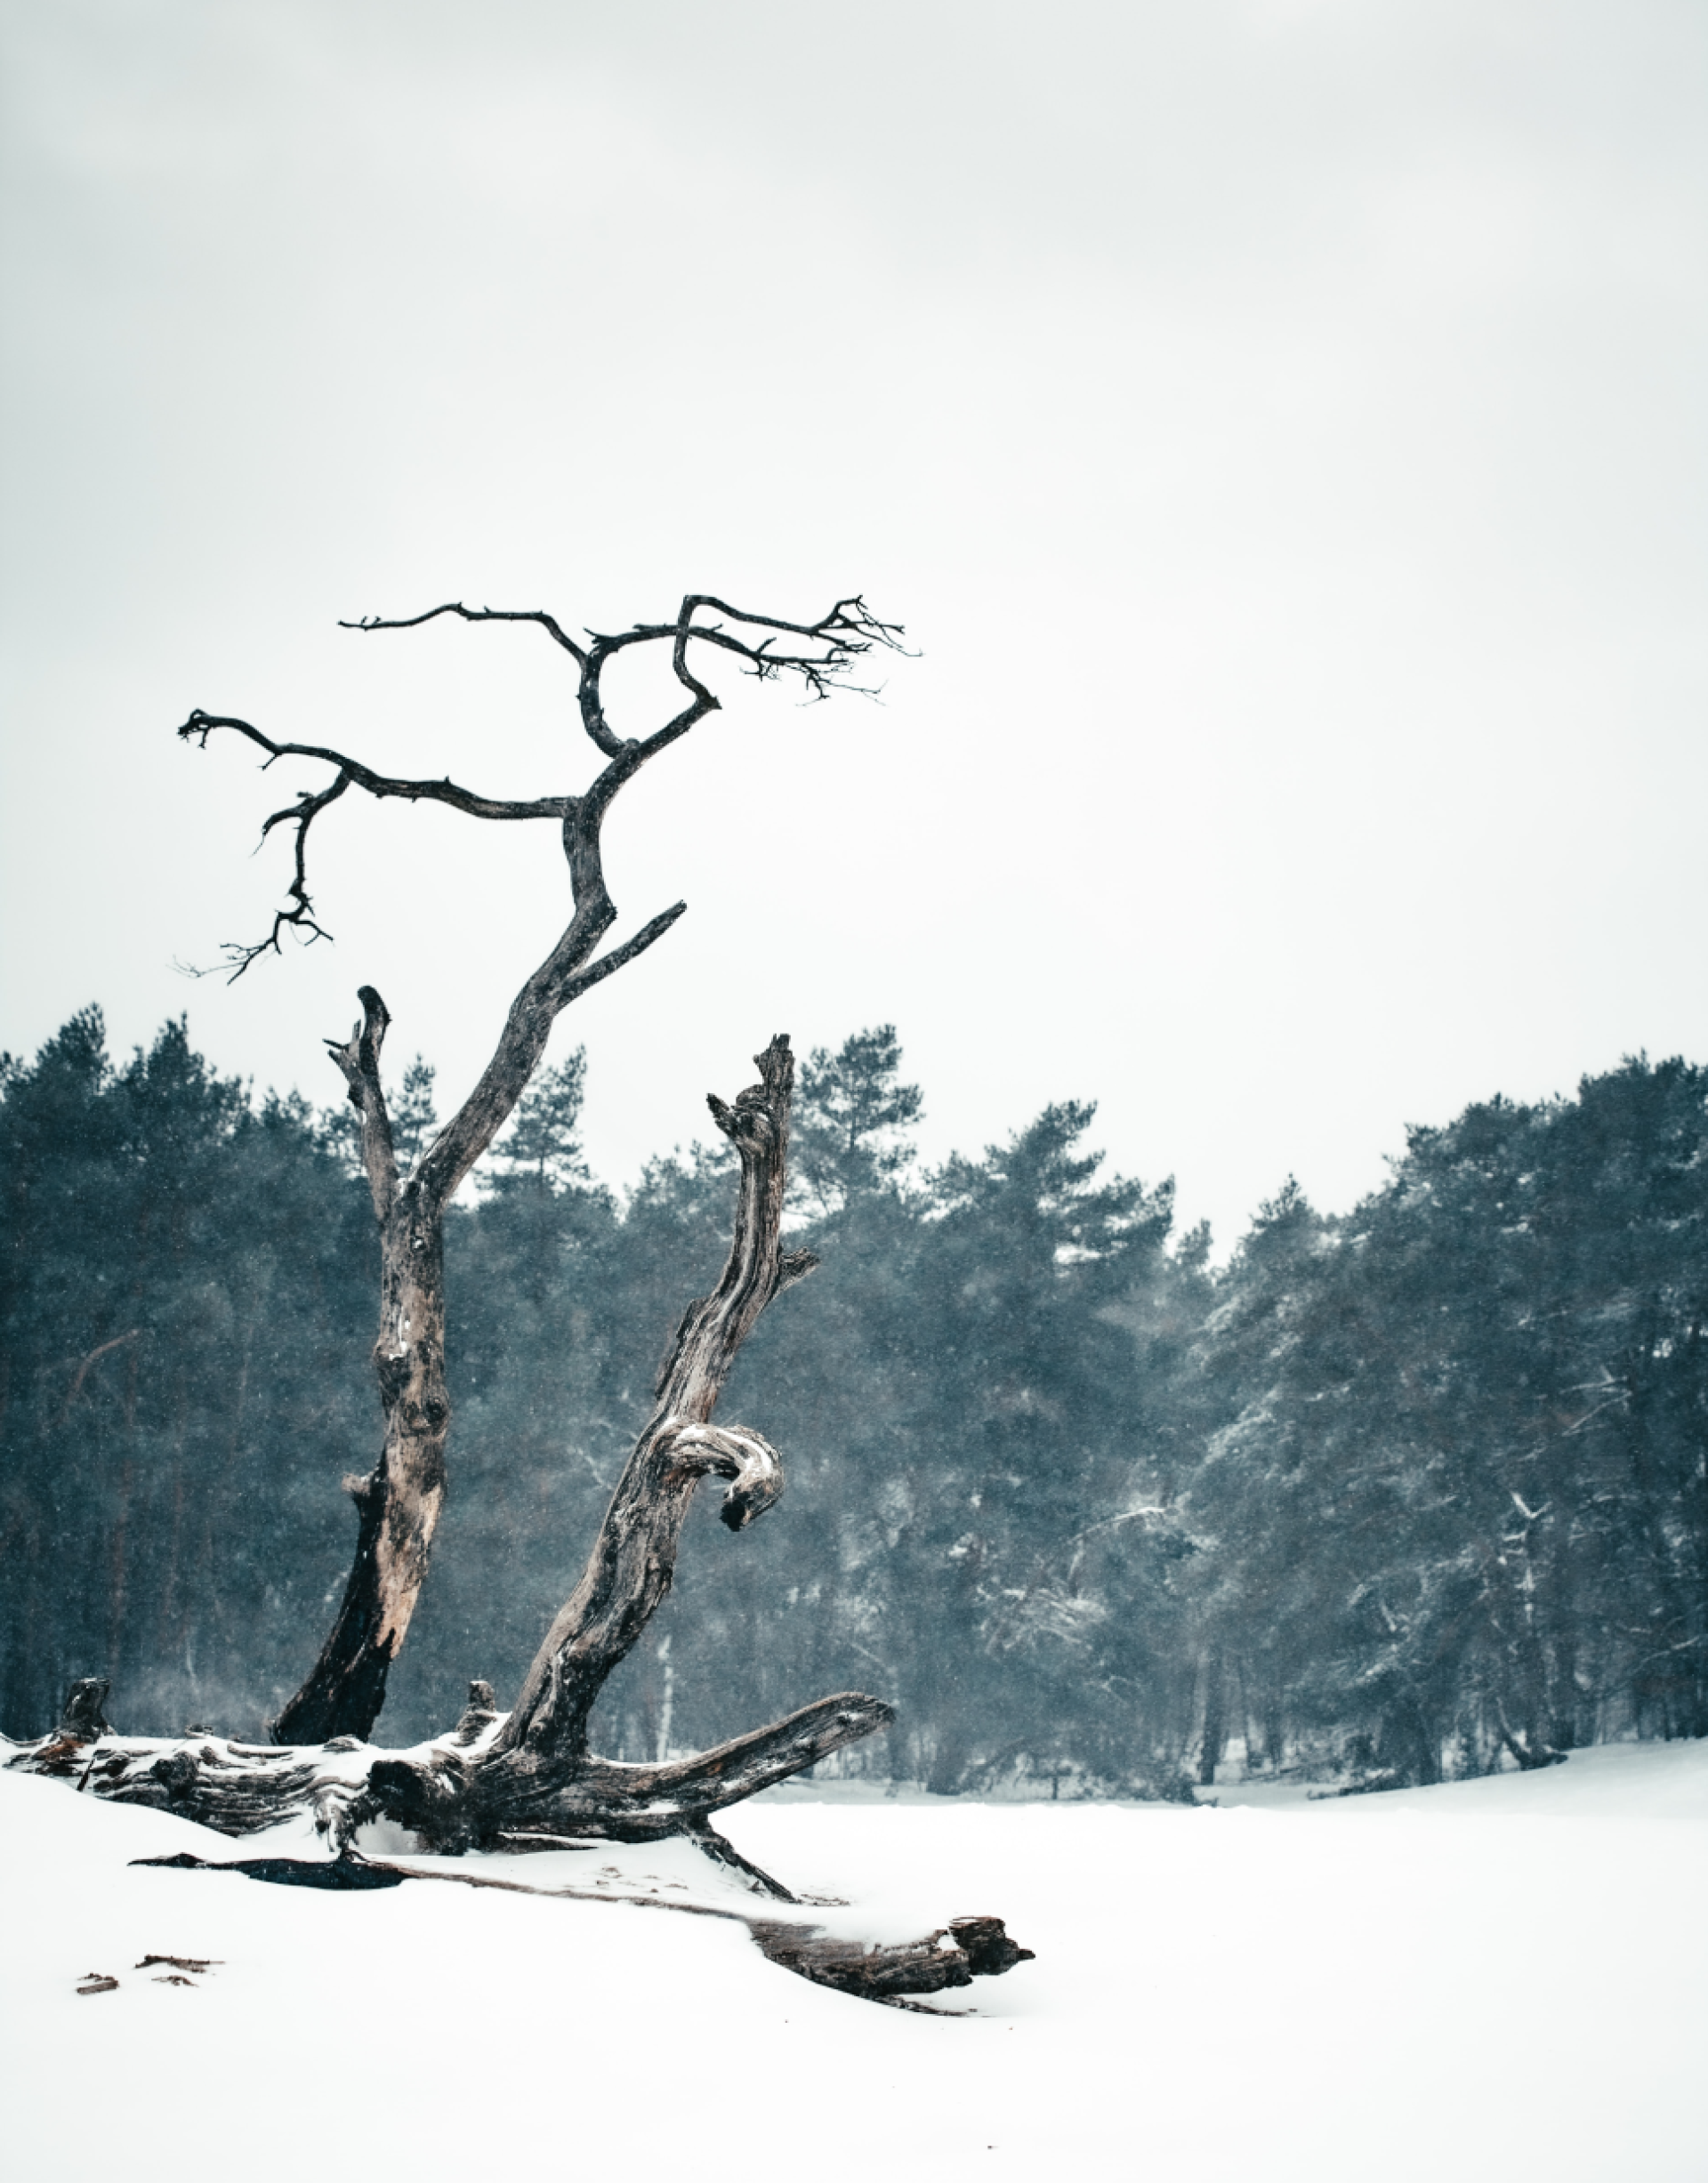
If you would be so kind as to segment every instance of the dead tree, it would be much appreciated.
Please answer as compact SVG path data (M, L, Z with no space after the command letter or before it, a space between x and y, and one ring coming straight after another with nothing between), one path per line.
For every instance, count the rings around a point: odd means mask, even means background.
M270 816L262 834L285 825L294 830L294 869L286 901L263 940L227 947L230 975L238 977L291 931L310 941L326 936L316 915L306 866L310 831L322 812L353 786L375 797L439 802L479 820L560 822L575 912L565 931L514 999L496 1047L475 1088L407 1176L400 1173L380 1071L390 1015L375 988L360 987L363 1017L347 1042L326 1042L361 1121L361 1152L382 1243L380 1326L372 1356L385 1429L375 1469L344 1481L358 1507L358 1536L352 1567L334 1624L305 1682L281 1711L271 1732L282 1744L369 1734L383 1707L389 1669L405 1639L424 1577L446 1489L446 1444L452 1414L445 1371L444 1216L452 1198L508 1119L542 1059L555 1019L577 996L646 952L686 909L678 901L601 956L594 952L617 917L602 871L601 826L618 792L646 764L720 705L696 671L690 648L707 647L761 680L797 679L811 699L850 686L855 664L878 648L897 648L901 631L875 618L858 598L842 600L816 622L803 624L737 609L709 595L689 595L674 621L576 640L550 614L445 605L406 620L371 619L350 625L367 631L417 627L448 613L471 622L527 622L541 626L576 665L581 726L606 763L585 792L517 801L487 798L448 780L390 778L336 749L274 740L244 720L194 711L177 732L202 746L221 729L246 737L267 753L267 766L286 757L317 761L335 769L329 785ZM638 647L666 645L687 703L649 737L621 737L607 720L602 675L612 658Z
M740 1160L731 1249L719 1284L684 1311L658 1375L654 1398L575 1591L550 1628L508 1714L479 1681L458 1723L426 1745L389 1753L366 1744L422 1584L446 1484L443 1214L455 1192L504 1124L542 1058L554 1019L579 994L644 952L684 910L679 902L602 957L593 952L616 916L602 875L600 828L619 787L719 703L690 665L690 646L711 645L760 678L797 676L813 698L848 683L855 662L901 636L852 598L801 625L689 595L674 621L576 642L548 615L442 607L407 622L367 621L362 629L413 627L440 616L538 623L578 665L581 721L607 763L584 793L501 802L443 781L391 779L333 749L274 741L245 721L196 712L178 732L202 744L218 729L246 736L269 756L314 758L336 769L332 783L266 821L295 827L294 877L266 939L229 951L234 978L294 930L321 938L307 882L306 843L318 815L353 785L378 797L438 800L478 818L560 820L575 906L570 924L513 1003L497 1048L475 1089L406 1178L399 1171L380 1069L388 1012L377 991L361 987L363 1018L347 1043L327 1042L361 1119L361 1153L382 1238L381 1322L373 1356L386 1431L375 1469L345 1483L359 1505L356 1559L335 1622L310 1677L274 1723L272 1746L245 1745L197 1728L173 1740L119 1737L103 1717L107 1684L87 1678L72 1688L59 1726L8 1761L110 1800L171 1811L238 1838L312 1821L319 1857L265 1857L222 1861L254 1878L355 1888L454 1875L412 1872L360 1854L362 1828L382 1819L405 1826L427 1853L512 1852L686 1835L752 1891L790 1905L790 1891L750 1864L715 1830L712 1816L885 1725L892 1710L876 1697L842 1692L697 1756L645 1766L613 1761L589 1750L589 1719L599 1692L669 1592L684 1518L703 1478L725 1479L722 1520L740 1531L773 1506L784 1488L781 1458L758 1430L713 1422L736 1356L766 1307L818 1263L781 1241L794 1064L786 1035L756 1057L761 1082L710 1110ZM919 1941L876 1950L804 1924L701 1906L702 1914L743 1915L769 1956L805 1976L874 1999L939 1991L1027 1960L993 1918L962 1919ZM612 656L647 643L665 643L689 703L648 738L620 740L605 720L600 677ZM521 1887L487 1873L463 1874L476 1885Z

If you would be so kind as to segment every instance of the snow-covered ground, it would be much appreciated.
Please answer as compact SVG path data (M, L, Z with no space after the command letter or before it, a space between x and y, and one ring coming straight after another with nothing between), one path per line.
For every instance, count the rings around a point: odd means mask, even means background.
M187 1848L214 1859L255 1852L165 1816L100 1805L56 1782L0 1775L5 1901L0 1937L8 2172L33 2179L178 2176L589 2179L614 2173L706 2179L1068 2176L1615 2183L1702 2183L1708 2175L1708 1745L1586 1752L1549 1772L1337 1802L1222 1789L1219 1808L763 1800L728 1816L731 1839L798 1889L851 1898L826 1918L893 1932L995 1911L1038 1961L942 1999L978 2012L952 2021L889 2010L811 1986L766 1962L739 1923L426 1882L349 1896L126 1864ZM573 1864L582 1886L608 1862L629 1887L680 1880L675 1848L505 1861L521 1879ZM133 1968L146 1953L219 1959L188 1988ZM117 1976L117 1990L78 1996L86 1972Z

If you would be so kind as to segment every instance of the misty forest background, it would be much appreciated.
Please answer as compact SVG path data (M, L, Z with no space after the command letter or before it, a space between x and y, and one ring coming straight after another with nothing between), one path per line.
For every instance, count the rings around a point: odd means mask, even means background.
M1206 1231L1173 1232L1171 1188L1102 1176L1086 1105L1051 1106L1003 1145L924 1172L909 1148L922 1105L887 1027L804 1062L797 1108L792 1220L825 1264L760 1324L720 1409L783 1450L790 1490L754 1532L731 1536L700 1496L671 1599L600 1701L596 1744L631 1760L703 1746L839 1686L890 1698L897 1726L822 1769L922 1781L938 1791L1181 1795L1223 1767L1370 1785L1430 1782L1617 1736L1708 1733L1708 1070L1640 1059L1535 1107L1490 1100L1442 1128L1414 1128L1385 1187L1342 1218L1320 1216L1289 1182L1219 1269ZM308 1669L347 1575L354 1522L339 1478L372 1466L380 1427L369 1369L379 1253L347 1107L319 1108L218 1076L176 1022L122 1064L88 1008L28 1062L0 1061L0 1187L4 1187L0 1728L40 1734L74 1677L109 1674L120 1727L165 1734L196 1720L254 1735ZM452 1494L382 1728L397 1744L443 1728L479 1674L506 1699L575 1580L685 1301L714 1281L729 1244L733 1164L704 1147L656 1159L626 1197L591 1176L577 1146L580 1056L538 1081L447 1233ZM396 1105L406 1157L433 1130L432 1074L416 1064Z

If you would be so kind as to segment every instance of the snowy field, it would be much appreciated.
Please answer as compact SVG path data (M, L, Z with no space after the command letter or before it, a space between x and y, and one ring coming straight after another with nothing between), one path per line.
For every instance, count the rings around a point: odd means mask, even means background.
M166 1816L103 1806L46 1780L0 1776L7 1887L1 1960L9 2172L21 2179L232 2171L246 2178L594 2179L607 2173L710 2179L1041 2176L1549 2183L1703 2183L1708 2177L1708 1745L1590 1751L1548 1772L1336 1802L1222 1789L1219 1808L766 1800L729 1816L731 1839L796 1889L850 1898L831 1919L917 1932L962 1913L996 1912L1038 1961L942 1999L977 2013L940 2021L839 1996L767 1963L737 1923L425 1882L358 1896L267 1886L234 1875L129 1868L126 1859L189 1849L215 1858L254 1852ZM682 1849L580 1857L582 1885L600 1862L668 1893ZM189 1988L133 1968L147 1953L219 1959ZM79 1997L87 1971L117 1976L117 1990Z

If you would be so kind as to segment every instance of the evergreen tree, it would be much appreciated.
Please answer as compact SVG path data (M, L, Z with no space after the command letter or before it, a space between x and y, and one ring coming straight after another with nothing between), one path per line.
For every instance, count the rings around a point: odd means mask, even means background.
M405 1172L411 1171L439 1129L439 1121L434 1100L436 1070L417 1053L407 1067L391 1114L392 1140L399 1161Z
M487 1188L495 1190L525 1183L539 1198L585 1185L591 1180L577 1132L585 1090L585 1048L577 1048L561 1066L543 1067L520 1100L511 1124L488 1156L494 1164L487 1177Z
M28 1064L8 1068L0 1124L7 1227L3 1338L7 1391L0 1427L7 1583L0 1619L0 1693L8 1720L28 1724L50 1713L75 1674L107 1672L157 1721L223 1701L257 1728L342 1551L332 1480L349 1462L364 1403L351 1399L367 1341L352 1335L350 1282L363 1274L351 1193L300 1100L270 1100L254 1111L240 1083L214 1075L176 1021L121 1069L109 1060L99 1011L85 1010ZM277 1535L256 1540L243 1518L262 1484L280 1513Z
M907 1135L924 1116L921 1088L900 1083L901 1053L895 1026L885 1024L852 1034L834 1056L825 1048L815 1049L801 1069L793 1150L797 1188L821 1217L837 1212L874 1190L898 1187L916 1156Z

